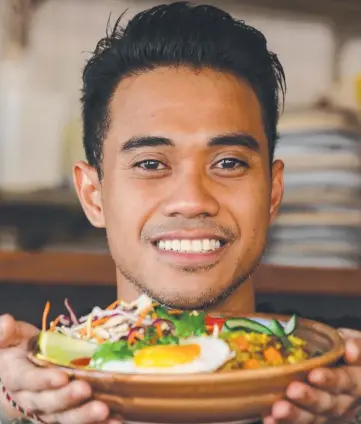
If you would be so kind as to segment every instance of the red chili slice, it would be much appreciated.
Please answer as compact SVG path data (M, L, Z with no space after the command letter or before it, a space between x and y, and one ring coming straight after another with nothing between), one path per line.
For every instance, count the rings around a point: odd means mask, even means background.
M91 360L92 359L87 357L83 357L81 358L77 358L71 361L71 365L78 367L84 367L88 366Z
M215 317L208 315L205 318L205 325L213 328L216 324L218 325L219 329L221 331L226 320L225 318L219 317Z

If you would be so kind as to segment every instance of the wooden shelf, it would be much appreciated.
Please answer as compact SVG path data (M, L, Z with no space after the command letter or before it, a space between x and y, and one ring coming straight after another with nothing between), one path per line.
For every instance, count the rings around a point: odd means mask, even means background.
M315 17L330 20L337 24L351 25L353 30L360 32L361 8L361 2L358 0L296 0L233 0L233 4L250 6L253 8L260 8L264 9L270 13L279 13L311 15Z
M61 253L40 253L10 252L0 251L0 283L5 282L54 285L93 286L110 286L115 285L115 271L112 259L108 255ZM356 270L299 268L263 265L253 274L257 292L263 294L302 294L342 296L352 296L361 297L361 269Z

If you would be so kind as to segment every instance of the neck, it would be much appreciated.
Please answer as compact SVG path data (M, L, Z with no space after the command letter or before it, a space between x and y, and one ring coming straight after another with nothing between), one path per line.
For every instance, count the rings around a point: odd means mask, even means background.
M230 296L221 304L211 309L213 312L232 313L236 314L249 313L255 312L255 304L254 287L251 278L249 278ZM118 298L123 300L129 302L137 298L141 294L131 283L127 281L117 272L117 290Z

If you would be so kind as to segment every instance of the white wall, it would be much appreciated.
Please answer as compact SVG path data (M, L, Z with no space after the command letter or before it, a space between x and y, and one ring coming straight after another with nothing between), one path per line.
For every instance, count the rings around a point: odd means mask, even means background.
M105 33L106 22L111 12L114 19L128 7L129 15L160 2L115 0L48 0L37 13L34 22L29 50L15 63L0 62L0 186L15 189L28 189L59 184L62 178L64 147L67 125L79 116L79 97L81 69L96 43ZM288 84L287 107L310 104L319 96L330 91L332 87L331 72L333 45L332 35L325 24L320 22L273 14L266 15L255 10L234 5L230 10L236 16L264 31L271 49L278 54L286 70ZM343 72L352 74L361 68L361 64L354 61L354 57L361 49L359 42L350 47L345 57ZM71 148L74 156L82 156L80 142ZM74 143L68 133L68 143Z

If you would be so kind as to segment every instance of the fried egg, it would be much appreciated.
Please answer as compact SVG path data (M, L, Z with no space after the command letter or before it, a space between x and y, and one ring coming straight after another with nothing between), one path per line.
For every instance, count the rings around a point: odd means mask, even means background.
M233 355L227 343L217 338L210 336L203 336L180 340L180 345L162 345L150 346L135 352L134 358L125 360L112 360L98 366L95 362L93 367L106 371L131 374L178 374L211 372L215 371L231 359Z

